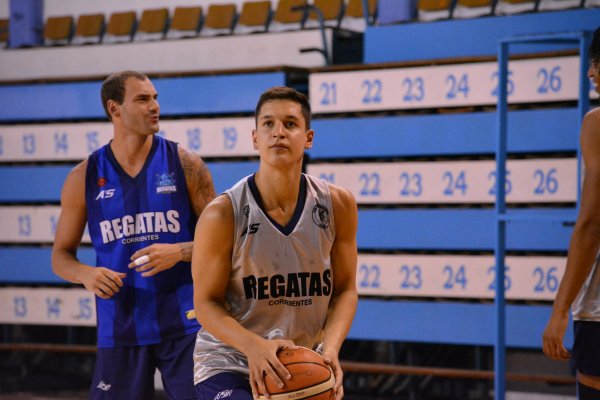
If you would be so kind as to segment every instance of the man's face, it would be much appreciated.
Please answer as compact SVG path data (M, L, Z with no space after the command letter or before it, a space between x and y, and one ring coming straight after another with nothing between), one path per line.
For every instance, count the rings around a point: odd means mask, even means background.
M134 77L129 77L125 82L125 94L123 102L121 105L115 103L117 111L113 116L113 121L118 120L122 127L128 131L142 135L151 135L159 131L159 117L160 107L157 99L158 95L151 81L148 79L142 81Z
M270 164L278 165L300 163L305 149L311 148L314 131L306 129L306 124L300 104L290 100L273 100L263 104L257 118L257 126L253 133L253 141L255 149L259 149L260 158Z

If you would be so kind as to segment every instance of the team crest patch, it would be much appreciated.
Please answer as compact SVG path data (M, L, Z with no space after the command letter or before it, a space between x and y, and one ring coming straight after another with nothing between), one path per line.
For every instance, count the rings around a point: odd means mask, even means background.
M329 225L329 212L327 207L317 203L314 207L312 211L312 215L314 223L322 229L326 229Z
M173 193L177 191L176 182L175 183L174 173L165 173L157 176L156 183L156 192L159 194L166 194Z

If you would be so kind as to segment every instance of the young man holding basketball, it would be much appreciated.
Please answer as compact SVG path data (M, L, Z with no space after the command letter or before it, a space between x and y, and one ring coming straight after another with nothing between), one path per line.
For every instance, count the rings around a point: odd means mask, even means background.
M580 139L585 170L580 205L580 209L570 243L566 268L555 299L552 314L543 335L543 351L549 357L556 360L566 360L571 358L571 362L577 373L577 390L579 400L600 400L600 261L599 257L600 239L600 107L587 112L583 120ZM588 76L592 79L596 92L600 94L600 27L594 33L589 51L590 63ZM569 309L571 309L574 325L574 341L572 355L564 348L563 340L569 321Z
M343 398L342 373L338 358L340 348L350 328L357 304L355 280L357 257L357 207L353 196L346 190L302 173L303 152L312 146L314 133L310 128L310 106L307 98L296 90L285 87L274 87L263 93L258 103L255 116L256 126L252 133L254 147L259 150L260 160L259 169L255 174L243 179L207 206L197 223L192 262L195 312L203 327L198 334L194 355L194 376L197 398L203 400L226 398L230 400L246 400L267 394L263 377L268 375L282 386L290 376L277 357L277 350L284 348L306 347L320 351L335 375L336 400Z
M95 369L89 399L113 399L144 400L153 398L155 368L161 371L165 391L171 399L194 399L192 356L195 337L200 325L187 313L193 309L193 291L190 267L193 233L197 217L214 197L212 178L206 166L198 156L154 134L159 131L159 112L158 95L151 81L143 74L132 70L110 75L103 83L101 93L103 106L114 127L114 138L71 171L64 184L61 197L61 214L56 230L52 259L53 271L67 281L81 284L96 295L98 346ZM83 264L75 257L87 222L97 258L96 266Z

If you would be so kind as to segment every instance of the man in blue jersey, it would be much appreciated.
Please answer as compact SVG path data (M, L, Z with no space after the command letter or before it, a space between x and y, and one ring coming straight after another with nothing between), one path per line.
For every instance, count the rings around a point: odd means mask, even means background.
M552 314L543 335L543 352L551 358L558 360L566 360L570 358L573 366L577 372L577 384L578 398L582 400L596 400L600 398L600 210L600 107L587 112L583 120L580 138L585 171L581 195L580 210L570 243L566 268L555 299ZM588 72L597 93L600 93L600 27L594 33L589 51L590 65ZM564 348L563 341L569 319L569 307L574 319L574 341L572 355Z
M280 348L302 346L321 352L325 361L334 371L336 400L343 398L343 375L338 358L339 351L352 323L357 304L356 276L357 256L356 238L358 214L355 199L349 191L320 179L302 173L303 152L312 146L314 133L310 126L310 105L306 97L292 88L274 87L262 94L256 109L256 128L252 133L254 145L260 156L259 169L255 174L243 179L209 204L200 218L196 230L192 265L195 310L203 326L198 333L194 355L194 364L197 398L201 400L251 400L267 394L264 379L267 374L281 386L291 375L276 357Z
M159 128L159 106L157 93L151 81L143 74L132 70L110 75L102 84L101 97L106 113L115 128L113 139L72 170L66 178L61 195L61 215L57 225L52 257L53 270L57 275L70 282L81 284L96 295L98 346L96 365L90 392L90 399L152 399L154 392L154 375L157 368L161 373L165 391L171 399L194 399L192 354L198 323L193 315L193 291L190 267L194 227L198 216L215 195L211 175L200 157L172 142L155 135ZM86 223L97 257L96 267L80 263L76 255Z

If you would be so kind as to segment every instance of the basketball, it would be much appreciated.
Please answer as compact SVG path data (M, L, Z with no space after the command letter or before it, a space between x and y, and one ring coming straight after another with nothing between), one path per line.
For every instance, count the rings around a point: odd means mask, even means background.
M271 400L297 400L301 399L322 400L331 400L335 397L333 389L335 382L335 378L332 371L325 363L321 355L307 348L299 347L296 349L282 349L277 354L280 361L286 368L289 372L291 376L291 380L284 380L284 387L279 388L269 375L265 377L265 384L267 389L271 396ZM262 395L259 399L265 399Z

